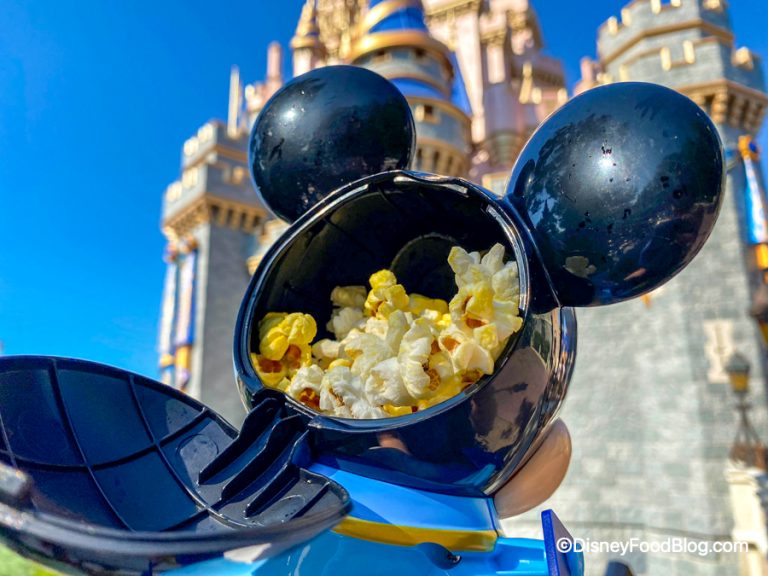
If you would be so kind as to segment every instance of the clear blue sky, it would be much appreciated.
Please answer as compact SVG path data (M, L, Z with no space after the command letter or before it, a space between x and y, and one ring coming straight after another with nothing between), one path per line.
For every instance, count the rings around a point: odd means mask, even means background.
M229 65L238 64L246 82L264 77L266 45L274 38L287 45L301 9L301 0L154 0L106 1L2 0L0 25L0 337L8 354L42 353L88 358L156 376L157 327L164 266L161 259L164 243L159 228L161 198L166 186L178 176L181 145L208 119L226 116ZM579 57L594 54L596 29L607 17L617 14L625 1L575 2L571 0L534 0L550 53L564 60L570 85L577 79ZM768 57L768 3L764 0L731 0L731 9L738 45L746 45Z

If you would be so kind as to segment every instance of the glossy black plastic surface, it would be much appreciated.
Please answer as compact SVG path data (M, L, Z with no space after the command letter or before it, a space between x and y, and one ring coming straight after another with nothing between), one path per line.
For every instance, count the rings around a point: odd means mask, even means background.
M303 542L336 524L350 508L348 496L340 486L303 468L309 461L306 420L285 408L282 395L263 394L247 418L239 437L231 426L201 404L171 388L145 378L105 366L81 361L38 357L2 357L0 361L0 461L15 470L20 483L0 482L0 538L22 553L55 566L69 566L94 574L144 574L150 566L157 570L201 560L235 548L263 544L260 554L266 557Z
M328 193L347 183L382 171L406 168L415 149L415 127L407 101L397 88L384 78L368 70L352 66L330 66L313 70L290 81L269 100L257 118L252 129L249 150L249 159L256 189L263 202L279 217L290 222L294 220Z
M521 313L526 321L497 362L495 374L483 378L460 395L427 410L400 417L375 420L336 419L318 415L288 398L294 408L308 416L318 460L337 467L394 483L451 494L476 495L493 490L507 480L548 426L564 398L575 352L575 317L571 309L557 309L528 237L520 232L513 209L505 213L491 194L466 181L404 172L379 174L339 190L302 217L265 256L248 289L236 326L235 363L241 391L250 405L263 389L249 361L248 352L257 348L255 325L269 311L300 311L313 314L322 332L331 312L330 293L336 285L365 284L371 273L390 266L407 290L449 299L455 291L454 277L446 261L450 247L457 244L468 250L487 250L497 241L507 247L507 259L518 260L521 282Z
M697 253L711 233L721 204L724 181L723 154L717 130L705 113L691 100L670 89L651 84L619 83L591 90L567 102L538 129L521 153L510 180L506 198L524 217L562 305L596 305L622 301L652 290L679 272Z

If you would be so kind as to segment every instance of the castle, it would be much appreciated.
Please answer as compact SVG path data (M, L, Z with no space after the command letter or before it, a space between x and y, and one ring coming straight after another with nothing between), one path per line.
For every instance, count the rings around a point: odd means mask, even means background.
M575 93L613 81L648 81L667 85L690 97L712 117L720 132L728 158L727 196L713 236L693 264L667 285L642 300L599 310L579 310L579 360L562 416L573 434L574 458L566 482L545 506L554 508L576 535L596 541L662 540L682 537L707 543L739 537L750 541L752 554L682 554L634 550L627 559L638 574L763 574L752 570L768 552L764 523L762 537L746 525L731 500L737 487L751 484L726 464L736 423L724 364L735 350L751 360L755 417L765 423L763 371L766 356L746 308L768 272L768 229L758 152L751 140L760 129L768 102L760 59L746 48L736 49L725 0L634 0L598 30L596 61L585 57ZM418 128L414 169L468 178L502 194L516 156L539 123L568 99L561 62L543 53L543 36L535 11L527 0L307 0L290 46L294 76L325 64L348 63L367 67L391 80L408 99ZM238 424L244 413L232 380L231 351L235 317L246 285L265 250L286 228L257 202L249 180L246 149L250 124L271 95L283 85L283 51L278 43L269 46L266 80L243 87L236 68L232 71L228 122L210 121L183 145L181 178L168 187L163 202L163 230L168 240L166 277L160 334L161 379L195 396ZM514 535L538 535L536 512L509 521L506 527ZM588 555L594 574L609 554Z

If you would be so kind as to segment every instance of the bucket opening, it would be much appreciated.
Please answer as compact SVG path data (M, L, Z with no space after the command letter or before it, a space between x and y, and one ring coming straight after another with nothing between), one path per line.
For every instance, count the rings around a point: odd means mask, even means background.
M452 246L459 246L468 252L478 251L482 254L498 242L505 247L505 262L516 261L519 269L520 297L520 315L524 320L528 296L528 272L522 242L513 222L499 211L487 193L471 186L414 180L406 176L368 184L339 195L303 223L298 223L289 240L266 261L262 263L261 280L252 296L250 331L246 336L249 351L259 351L258 323L269 312L300 312L312 315L318 327L316 340L335 337L326 327L333 310L330 294L336 286L367 286L370 275L382 269L390 269L407 292L450 301L457 291L454 275L447 261ZM496 362L497 368L513 348L522 329L511 336ZM464 396L479 388L489 376L485 376L459 395ZM454 398L432 407L428 411L450 404ZM293 400L288 399L305 411L310 409Z

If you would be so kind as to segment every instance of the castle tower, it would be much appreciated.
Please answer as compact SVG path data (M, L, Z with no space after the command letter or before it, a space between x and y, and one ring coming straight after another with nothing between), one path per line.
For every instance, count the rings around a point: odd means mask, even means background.
M459 69L464 79L472 118L472 140L475 149L471 178L499 193L503 192L511 169L523 145L543 119L567 100L563 70L560 61L545 55L542 35L535 12L526 0L425 0L428 23L433 34L455 51Z
M611 18L598 30L598 62L582 61L584 76L578 90L613 81L646 81L667 85L691 97L714 119L727 152L728 170L726 193L718 222L707 245L687 269L644 301L626 302L607 310L579 310L579 357L562 416L572 432L574 452L571 468L562 487L548 503L580 537L601 542L654 542L657 549L635 547L626 558L638 574L730 575L759 573L740 571L740 554L684 552L660 548L660 543L706 545L740 536L734 530L736 513L729 497L728 456L738 422L724 364L735 350L748 357L752 366L752 415L761 430L765 430L764 355L756 325L747 313L754 287L763 280L755 267L757 246L766 241L764 204L755 149L748 144L760 126L767 100L759 58L744 48L736 51L726 3L721 0L635 0L622 9L621 18ZM531 515L509 523L516 527L538 520ZM589 572L602 573L593 553ZM669 190L671 199L685 190ZM759 203L761 210L746 207ZM663 178L654 185L664 188Z
M296 32L290 44L293 54L293 71L294 77L303 74L323 65L326 54L326 50L320 39L320 31L317 21L317 0L307 0L303 8Z
M467 176L469 171L470 145L470 119L454 100L455 73L451 54L446 46L432 37L425 25L421 0L372 0L368 10L359 25L349 56L351 63L372 70L392 81L405 96L411 107L416 124L417 146L413 167L418 170L452 176Z
M222 122L210 121L185 143L182 158L182 178L168 187L163 204L163 230L168 240L168 264L161 326L161 367L164 371L164 380L198 398L231 419L244 412L230 393L233 388L233 378L230 358L235 318L249 277L245 262L251 236L267 214L257 202L249 180L246 150L248 133L239 130L231 131Z
M267 100L282 84L282 51L278 43L269 46L267 76L264 82L249 86L245 91L245 102L237 68L232 70L228 121L209 121L184 143L181 166L181 178L168 187L163 201L162 228L168 242L166 253L167 269L162 308L160 338L160 364L162 380L198 398L237 425L243 420L244 411L234 385L231 358L235 319L250 276L247 264L248 258L257 252L266 227L270 227L271 217L258 201L250 180L247 156L248 134L252 120Z

